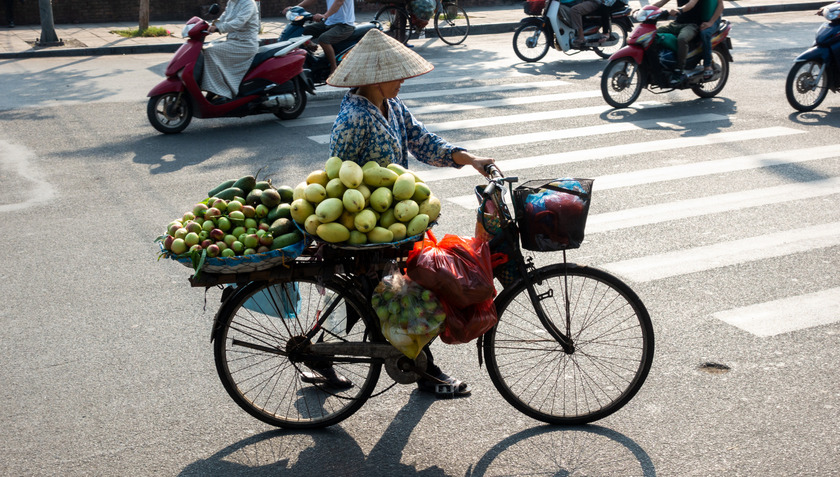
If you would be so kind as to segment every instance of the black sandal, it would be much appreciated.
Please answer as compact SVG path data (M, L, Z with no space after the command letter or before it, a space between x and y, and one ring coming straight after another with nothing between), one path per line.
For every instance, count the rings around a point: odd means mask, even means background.
M441 372L432 379L428 379L422 378L417 382L418 388L421 392L432 393L438 398L448 398L465 397L471 394L471 387L466 383L451 377Z

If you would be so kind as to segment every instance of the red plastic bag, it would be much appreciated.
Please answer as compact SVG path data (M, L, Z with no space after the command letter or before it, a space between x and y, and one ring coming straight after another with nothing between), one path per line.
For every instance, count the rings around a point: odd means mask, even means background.
M479 239L448 234L439 241L429 232L427 234L431 242L425 240L418 242L409 254L406 268L409 277L424 288L432 291L444 302L455 308L462 309L492 299L495 295L495 288L492 271L491 254L488 243Z
M447 344L465 344L484 334L498 322L498 318L494 301L491 299L463 309L454 309L444 301L440 301L447 314L439 334L441 341Z

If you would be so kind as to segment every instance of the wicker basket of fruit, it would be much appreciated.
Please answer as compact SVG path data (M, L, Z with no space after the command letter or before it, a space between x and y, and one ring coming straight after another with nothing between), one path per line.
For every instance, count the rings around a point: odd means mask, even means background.
M288 263L302 253L308 241L291 220L291 203L293 199L293 189L288 186L275 187L270 181L259 181L251 175L235 180L225 181L208 192L208 197L194 206L179 219L172 221L167 227L166 233L157 238L161 251L159 257L172 259L192 268L197 272L218 273L239 273L263 270Z

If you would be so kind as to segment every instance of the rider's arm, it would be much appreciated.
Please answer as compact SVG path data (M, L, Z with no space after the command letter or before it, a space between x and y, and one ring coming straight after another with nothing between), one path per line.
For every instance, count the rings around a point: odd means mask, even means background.
M316 3L317 0L303 0L298 4L295 6L300 7L305 9L309 6ZM292 6L287 6L289 7L284 8L283 13L284 16Z
M325 20L334 14L338 12L340 8L345 4L345 0L335 0L325 14L321 15L321 19ZM318 19L315 20L318 21Z
M690 0L687 4L674 10L672 10L669 12L672 16L676 16L679 14L690 11L691 10L697 5L698 1L699 0Z
M241 30L255 13L256 15L256 4L253 2L243 2L237 5L237 10L229 15L223 15L213 24L220 33L228 33ZM227 7L224 13L228 13Z
M704 22L700 25L700 29L703 30L712 26L712 24L720 18L723 10L723 0L717 0L717 5L714 12L712 16L708 21Z
M661 8L666 4L667 4L669 0L661 0L653 5L657 8Z

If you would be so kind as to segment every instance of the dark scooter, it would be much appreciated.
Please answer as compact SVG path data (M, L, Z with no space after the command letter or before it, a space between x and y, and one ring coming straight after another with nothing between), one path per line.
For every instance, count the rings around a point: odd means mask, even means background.
M308 70L315 85L324 85L330 74L330 62L322 53L316 53L317 45L310 42L303 45L307 51L304 67ZM288 11L286 16L290 23L285 27L277 41L280 42L293 40L302 36L305 24L314 23L313 14L300 7L295 6ZM340 64L344 57L367 32L375 28L382 30L381 24L376 20L365 24L357 25L352 35L346 39L333 45L336 56L336 63Z
M572 27L571 14L571 7L563 4L558 0L529 0L524 3L524 12L530 16L522 19L513 36L513 50L519 58L527 62L537 62L546 55L550 47L569 55L591 50L603 58L607 58L626 44L628 35L632 28L630 17L631 10L627 5L627 0L614 0L608 5L602 4L592 13L582 18L582 25L585 41L583 45L575 46L576 30Z
M656 22L669 19L669 13L652 5L648 5L636 13L636 20L641 23L633 30L626 46L612 55L601 77L601 91L606 102L616 108L624 108L635 102L644 87L655 93L664 93L679 89L690 89L701 98L715 97L724 87L729 75L729 65L733 60L730 51L732 47L729 35L731 24L725 20L721 20L719 28L712 36L712 60L713 74L705 77L701 68L695 69L702 61L702 44L699 38L690 43L685 66L686 74L677 78L676 65L676 39L674 35L657 33Z
M795 60L786 80L786 93L787 99L791 106L799 111L804 112L810 111L818 107L825 98L829 89L835 92L840 92L840 1L818 10L817 14L822 14L827 21L820 26L816 33L815 41L812 47L801 54Z
M314 85L305 68L306 52L299 47L306 42L309 36L260 47L240 85L238 96L229 100L207 98L200 88L204 62L203 48L210 24L198 17L192 17L185 26L182 35L188 40L176 52L165 70L166 78L148 93L147 117L154 128L163 133L172 134L181 132L188 126L192 118L243 117L249 115L272 113L277 117L285 120L297 118L304 111L307 101L306 92L314 93ZM214 5L210 10L211 15L218 12L218 6Z

